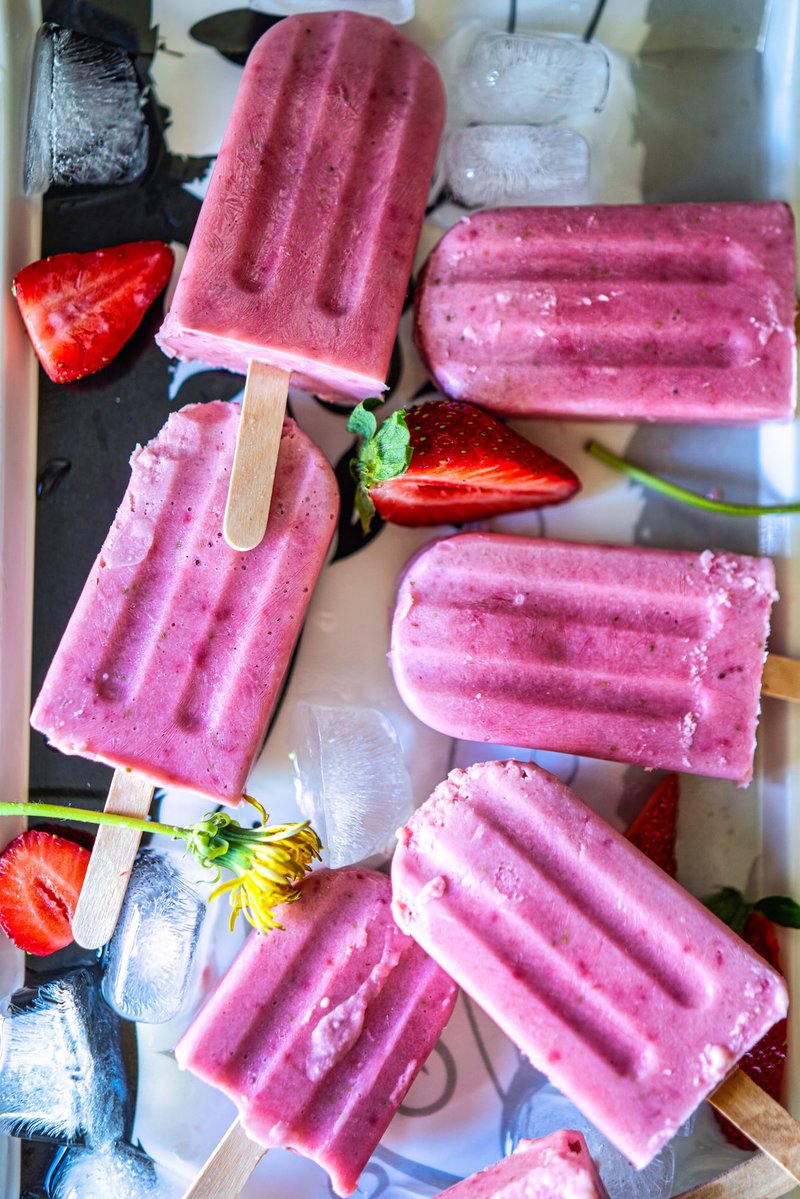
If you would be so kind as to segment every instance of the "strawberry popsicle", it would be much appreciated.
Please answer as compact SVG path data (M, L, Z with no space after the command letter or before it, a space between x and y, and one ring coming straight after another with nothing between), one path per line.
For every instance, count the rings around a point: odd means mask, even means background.
M791 419L796 402L794 229L791 211L784 203L748 203L509 208L481 211L462 220L444 236L427 261L417 285L415 333L420 352L438 385L450 397L468 400L509 416L728 424Z
M327 1170L336 1194L351 1194L364 1167L447 1022L456 999L456 985L412 939L399 930L391 914L391 884L384 875L357 868L318 871L303 880L299 901L284 910L284 931L265 937L254 933L174 1049L178 1064L225 1092L239 1107L239 1125L252 1139L248 1171L268 1147L285 1147L303 1154ZM246 1178L231 1179L228 1165L212 1157L189 1195L216 1195L210 1175L216 1169L226 1181L225 1194L236 1194Z
M189 406L173 414L155 440L133 452L131 482L67 627L33 709L31 722L60 751L106 762L116 768L105 810L137 816L146 815L155 785L179 786L236 806L241 801L248 775L263 741L339 511L335 476L323 456L290 420L283 425L270 533L257 549L246 554L233 551L221 537L221 521L240 416L236 403L213 402ZM73 922L74 938L89 948L104 944L113 931L140 836L132 831L103 828L98 834Z
M461 739L550 750L735 780L742 786L751 780L761 684L772 601L776 600L774 567L768 559L708 551L701 553L578 543L481 533L456 535L430 544L411 560L401 581L392 626L390 661L399 693L412 712L432 728Z
M66 630L33 710L31 722L59 750L140 772L159 785L184 787L229 804L238 804L276 702L304 614L337 522L338 494L333 473L323 456L290 420L284 424L270 538L247 556L229 549L219 532L239 419L238 404L218 402L190 406L174 413L155 440L133 452L131 482Z
M491 762L452 772L401 831L391 871L397 922L476 1000L518 1046L638 1168L643 1168L756 1041L786 1013L787 993L783 980L763 959L550 774L531 763Z
M561 1130L536 1140L522 1139L510 1156L448 1189L438 1199L548 1199L610 1199L588 1152L583 1135L577 1131Z
M167 354L251 374L275 394L254 410L258 428L265 432L273 414L282 410L289 381L321 396L355 401L382 393L411 271L444 119L444 88L434 64L422 50L386 21L351 12L301 14L278 22L260 39L248 58L233 111L172 303L156 341ZM256 451L253 478L263 477L266 445ZM247 417L241 428L251 433Z

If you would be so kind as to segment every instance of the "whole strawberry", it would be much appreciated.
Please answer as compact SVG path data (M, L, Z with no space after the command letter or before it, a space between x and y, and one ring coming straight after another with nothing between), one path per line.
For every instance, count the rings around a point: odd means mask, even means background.
M777 970L781 971L780 953L774 925L796 928L800 927L800 907L792 899L785 897L769 897L752 904L746 902L735 888L723 888L705 901L707 907L736 932ZM787 1020L783 1019L774 1025L738 1063L739 1067L774 1099L780 1101L787 1051ZM727 1139L740 1148L752 1151L755 1147L745 1135L715 1111L715 1116Z
M444 523L454 524L565 501L580 489L580 481L569 467L476 406L457 400L428 401L410 409L396 411L379 426L373 411L381 400L366 400L353 411L347 429L364 439L351 469L358 484L356 506L365 532L376 510L383 519L404 526L426 526Z
M21 270L13 281L12 288L34 349L49 377L59 383L75 381L101 369L117 354L138 327L146 310L168 283L175 257L168 245L157 241L129 243L84 253L65 253L35 262Z

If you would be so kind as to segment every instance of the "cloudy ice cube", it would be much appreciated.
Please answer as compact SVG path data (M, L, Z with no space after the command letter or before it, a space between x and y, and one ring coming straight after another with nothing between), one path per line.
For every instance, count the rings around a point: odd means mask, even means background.
M101 990L106 1002L120 1015L130 1020L148 1023L163 1023L178 1015L184 1003L192 976L193 961L206 906L203 900L184 881L168 857L152 849L143 849L137 856L117 926L104 954Z
M121 1047L120 1020L101 1000L94 972L83 967L32 991L20 991L11 997L11 1007L0 1023L0 1128L14 1135L71 1141L80 1139L96 1147L107 1146L123 1136L131 1113Z
M392 842L394 831L404 823L413 810L412 787L399 738L391 719L376 708L329 704L298 700L290 734L298 806L320 835L325 851L325 861L333 867L350 865L383 850Z
M89 36L48 24L39 29L35 43L25 167L26 191L43 193L52 184L68 187L121 185L132 182L143 173L148 159L149 135L143 111L143 97L133 64L124 50Z
M66 1152L51 1175L49 1193L53 1199L178 1199L185 1189L185 1184L156 1164L143 1153L122 1143L102 1151L75 1149Z
M501 123L548 123L583 116L602 107L609 89L610 65L606 52L595 42L584 42L577 38L482 30L473 41L457 76L455 86L455 112L464 122Z
M272 14L289 15L308 12L321 12L339 10L358 12L371 16L381 17L395 24L401 24L410 20L414 15L414 0L250 0L250 7L255 10Z
M562 1093L549 1083L528 1093L511 1114L506 1127L506 1151L510 1152L522 1138L539 1138L561 1129L577 1130L584 1135L590 1154L607 1189L614 1199L666 1199L671 1195L675 1168L674 1150L668 1144L647 1167L638 1171L580 1112Z
M574 130L561 127L539 127L516 125L478 125L452 132L447 137L444 152L445 174L455 199L468 207L551 202L577 202L589 181L589 148L585 139Z

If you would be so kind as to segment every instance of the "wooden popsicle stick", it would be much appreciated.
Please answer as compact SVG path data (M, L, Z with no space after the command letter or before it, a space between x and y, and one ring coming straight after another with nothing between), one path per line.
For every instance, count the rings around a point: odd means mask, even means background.
M128 884L133 863L142 835L138 830L100 826L97 832L89 863L72 922L72 930L76 942L86 948L100 948L109 940L114 931ZM125 768L117 768L114 773L104 811L143 818L148 814L155 785L142 775Z
M737 1068L721 1083L709 1097L709 1102L791 1177L800 1183L800 1123L746 1075Z
M794 1189L794 1182L775 1162L759 1153L715 1179L682 1192L676 1199L778 1199Z
M260 544L266 530L290 377L285 371L254 361L249 366L223 525L224 538L233 549L244 551L250 550Z
M183 1199L236 1199L256 1166L266 1152L266 1148L249 1137L238 1117L230 1127L202 1168L200 1173L184 1193Z
M800 702L800 661L769 652L762 677L762 695L796 702Z

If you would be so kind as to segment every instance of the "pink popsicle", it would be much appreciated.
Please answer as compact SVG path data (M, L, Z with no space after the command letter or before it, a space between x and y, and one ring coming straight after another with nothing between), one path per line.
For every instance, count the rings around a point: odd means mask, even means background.
M507 415L728 424L791 419L796 402L794 229L791 211L784 203L749 203L510 208L482 211L465 218L445 235L428 260L415 291L416 337L423 359L443 392Z
M610 1199L598 1175L582 1134L576 1131L560 1130L538 1140L522 1139L510 1156L441 1193L440 1199Z
M559 780L531 763L489 762L450 774L401 831L391 873L397 922L475 999L525 1053L637 1167L643 1168L766 1030L786 1013L787 995L783 980L765 961L582 802Z
M257 549L247 554L235 553L222 539L221 524L239 420L238 404L214 402L187 407L173 414L155 440L133 452L131 482L68 625L34 707L31 721L57 749L141 773L155 784L182 786L230 804L240 803L249 772L260 749L309 600L336 524L339 497L333 472L324 457L291 420L283 426L270 533Z
M427 54L386 21L350 12L295 15L276 23L259 41L248 58L233 111L171 307L156 340L167 353L244 373L254 359L290 372L295 385L324 396L356 400L382 393L431 182L444 115L444 91L438 72Z
M430 726L457 738L565 752L748 782L751 777L771 604L776 597L774 567L768 559L708 551L699 553L577 543L490 534L462 534L430 544L411 560L401 581L393 620L390 659L397 689L412 712Z
M456 984L396 925L391 912L391 887L388 878L369 870L351 868L317 871L302 882L300 899L283 914L284 932L264 937L254 933L175 1048L177 1062L227 1094L236 1103L244 1129L262 1148L285 1147L301 1153L327 1170L336 1194L347 1195L355 1188L362 1170L446 1024L456 998Z

